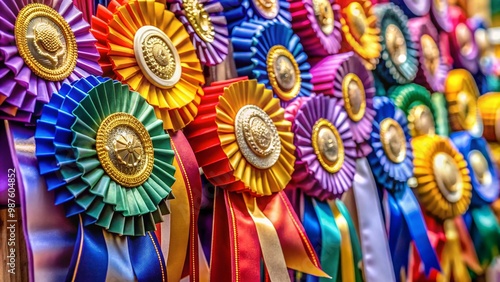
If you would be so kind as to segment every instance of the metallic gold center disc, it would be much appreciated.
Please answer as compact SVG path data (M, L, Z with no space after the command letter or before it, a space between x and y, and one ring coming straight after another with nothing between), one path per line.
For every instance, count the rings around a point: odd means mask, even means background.
M481 152L477 150L472 150L469 154L468 159L471 166L476 179L478 180L481 185L487 186L491 184L493 180L491 172L490 172L487 160Z
M387 157L394 163L401 163L405 159L406 155L406 140L404 132L402 128L399 123L395 120L391 118L385 118L380 124L380 137L384 151Z
M181 68L179 55L171 40L167 37L165 33L155 26L150 26L142 26L136 33L134 37L134 49L135 57L142 72L151 83L160 88L168 88L174 86L179 80L181 76Z
M55 10L44 4L33 3L25 6L19 13L16 19L14 30L16 43L20 55L28 67L38 76L44 79L52 81L60 81L68 77L73 71L76 65L78 56L75 36L69 25L61 15Z
M279 12L279 8L278 1L280 0L252 0L254 6L259 14L266 19L270 20L276 18Z
M340 170L344 161L344 146L340 135L334 125L329 121L325 119L319 119L312 128L312 145L315 153L320 163L324 169L331 173L334 173Z
M410 111L408 119L413 126L415 132L415 136L425 135L430 134L430 135L435 134L435 126L434 119L432 113L428 107L424 105L419 105L412 108Z
M385 34L385 40L388 51L392 62L398 67L402 64L407 61L407 48L406 41L402 32L399 27L394 24L390 24L386 27Z
M357 75L353 73L348 73L344 78L342 84L342 90L344 101L346 111L351 120L356 122L361 120L365 114L366 106L366 99L364 86L361 80Z
M421 41L420 41L423 54L424 62L424 64L427 70L433 75L435 74L435 73L438 68L440 61L440 52L438 46L434 40L430 35L426 34L425 34L421 36Z
M333 32L334 28L334 15L331 2L327 0L312 0L314 13L322 31L325 35L329 35Z
M96 149L99 161L105 172L115 181L120 185L126 187L137 187L146 181L149 177L153 168L154 158L153 145L148 132L144 126L138 119L131 115L126 113L114 113L105 118L102 122L98 130L96 140Z
M263 110L256 106L252 105L245 105L238 112L235 119L235 127L236 139L239 146L240 150L247 161L257 168L262 169L266 169L274 165L278 159L281 151L281 141L276 127L271 119Z
M457 41L460 49L460 53L465 56L469 54L472 50L473 46L472 41L472 33L468 27L463 23L459 23L456 28L455 32Z
M437 185L442 195L450 202L454 203L460 200L462 196L463 188L462 175L459 170L458 166L453 157L448 154L443 152L439 152L434 156L433 161L433 170Z
M267 69L270 83L273 88L274 92L278 95L280 99L287 101L296 97L299 93L301 80L299 67L292 54L283 45L274 45L269 51L267 57Z
M463 128L467 130L473 129L478 121L477 110L476 97L474 97L470 89L466 86L462 91L458 93L457 97L457 101L456 101L458 109L459 122L461 123Z
M356 2L351 2L347 7L347 19L352 35L359 41L364 34L367 28L367 20L366 15L363 8L360 3Z
M203 4L202 4L197 0L184 0L184 9L186 13L188 20L195 31L204 41L209 43L214 41L215 33L211 20L209 15L205 9Z
M435 5L437 12L438 10L441 14L446 9L448 8L448 4L446 0L434 0Z

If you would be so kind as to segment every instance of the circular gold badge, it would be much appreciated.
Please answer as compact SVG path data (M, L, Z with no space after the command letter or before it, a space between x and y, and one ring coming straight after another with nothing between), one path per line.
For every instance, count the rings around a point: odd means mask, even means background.
M279 8L278 1L280 0L252 0L254 7L256 8L260 15L266 19L270 20L275 19L279 12Z
M235 129L236 139L239 146L240 150L247 161L257 168L262 169L267 169L274 165L280 156L281 148L281 141L276 128L271 118L261 109L254 105L245 105L238 112L235 119Z
M348 5L346 9L347 17L347 21L352 34L355 39L359 41L364 34L367 28L367 20L365 12L363 8L359 2L353 2Z
M407 47L405 38L402 32L399 27L394 24L390 24L386 27L385 34L385 40L388 51L392 62L393 62L397 68L407 60Z
M472 150L469 154L468 159L474 173L475 177L481 185L486 186L491 185L492 181L493 181L491 172L490 172L488 163L486 159L482 153L480 151L476 150Z
M471 53L473 48L472 39L472 33L468 27L463 23L459 23L456 28L455 32L457 41L458 44L460 49L460 53L465 56Z
M431 134L429 135L435 134L436 129L435 128L434 118L432 112L427 106L423 105L414 106L410 111L408 116L409 126L413 133L412 136L417 136Z
M437 44L433 38L429 35L425 34L421 36L421 49L422 49L425 68L433 75L435 74L437 69L438 69L440 61L440 52Z
M274 45L269 51L267 57L267 68L269 80L274 92L278 95L280 99L287 101L296 97L299 93L301 80L299 67L293 55L282 45Z
M453 157L447 153L443 152L439 152L434 155L434 157L432 162L433 166L433 170L437 185L441 193L446 199L448 202L455 203L459 201L462 198L463 188L462 174L460 173L459 168Z
M319 119L313 127L311 140L314 151L322 167L330 173L334 173L340 170L344 161L345 154L343 142L335 126L329 121L325 119Z
M150 82L156 86L162 88L168 88L174 86L180 79L182 70L181 68L179 55L171 40L167 37L165 33L155 26L146 25L141 27L135 34L134 39L134 53L139 66L143 73Z
M329 35L333 32L334 28L334 15L332 5L329 0L314 0L312 1L314 13L318 23L322 31L325 35Z
M210 43L214 41L215 35L214 26L213 26L209 15L205 9L204 5L197 0L183 0L183 4L186 16L191 25L197 34L206 42Z
M463 128L468 129L472 129L476 125L477 121L477 110L476 97L468 89L464 89L458 93L456 103L457 103L459 120L462 124Z
M99 127L96 138L96 149L99 161L105 172L115 181L120 185L126 187L137 187L146 181L149 177L153 169L154 158L153 145L149 133L142 123L136 118L129 114L120 112L112 114L105 118Z
M69 25L63 17L54 9L44 4L33 3L25 6L19 13L16 19L14 30L16 44L20 55L28 67L38 76L44 79L52 81L60 81L68 77L73 71L76 65L78 56L75 36Z
M360 121L363 117L365 113L366 107L366 99L364 86L361 80L357 75L353 73L348 73L344 78L342 84L342 92L344 100L345 109L350 119L356 122Z
M395 120L391 118L385 118L380 124L380 139L382 143L383 148L386 155L393 163L401 163L405 159L406 155L406 140L404 132L402 128L399 123Z

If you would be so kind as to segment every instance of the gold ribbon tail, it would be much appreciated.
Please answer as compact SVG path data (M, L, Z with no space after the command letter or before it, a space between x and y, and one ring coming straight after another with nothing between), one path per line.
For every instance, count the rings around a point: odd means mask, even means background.
M444 229L446 238L446 242L443 251L441 262L442 269L443 273L439 274L436 281L439 282L448 282L453 275L454 281L461 282L470 282L471 280L467 267L462 257L462 250L461 250L459 234L454 222L452 219L449 219L444 222Z
M349 227L347 221L339 210L334 201L329 201L328 203L331 209L335 219L335 222L340 232L341 236L341 248L340 252L341 258L340 264L341 268L342 281L346 282L355 281L355 277L354 258L352 249L351 244L351 240L349 231Z

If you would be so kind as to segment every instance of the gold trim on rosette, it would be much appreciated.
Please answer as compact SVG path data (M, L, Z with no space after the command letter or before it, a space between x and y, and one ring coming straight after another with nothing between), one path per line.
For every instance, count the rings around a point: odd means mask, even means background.
M332 5L329 0L312 0L313 10L317 21L322 31L325 35L329 35L333 32L334 28L334 15Z
M400 124L395 120L391 118L385 118L380 124L380 139L385 153L389 160L395 163L401 163L406 157L406 140L404 132Z
M293 55L283 45L275 45L269 51L267 57L267 70L271 86L276 93L282 100L287 101L296 97L300 91L301 75L299 67Z
M290 180L294 167L295 158L294 154L293 135L291 131L291 123L284 118L284 110L280 105L279 99L273 97L272 90L266 89L264 84L258 84L256 80L248 80L235 83L224 89L224 94L219 98L219 102L216 108L216 122L221 146L227 157L232 167L234 177L242 182L248 191L254 195L265 196L283 190Z
M273 20L278 15L280 7L279 6L279 0L252 0L254 6L257 10L261 16L268 20Z
M429 71L431 75L435 75L435 74L438 69L440 65L440 51L438 46L434 39L428 34L423 34L420 39L420 42L423 54L423 61L425 68Z
M348 73L344 78L342 82L342 92L345 103L345 109L350 119L356 122L360 121L364 117L366 109L366 99L364 86L360 78L356 74L352 73Z
M154 158L153 145L149 133L142 123L136 118L129 114L120 112L112 114L105 118L99 127L96 137L96 149L98 158L105 172L115 181L120 185L126 187L136 187L144 183L149 177L153 169Z
M449 72L445 84L445 96L448 103L450 119L450 123L453 130L457 131L466 130L471 130L478 125L478 111L477 100L479 96L479 92L473 77L466 69L456 69Z
M463 156L454 148L449 139L435 135L425 135L412 139L412 145L414 149L414 169L416 182L414 186L414 191L420 202L429 213L442 220L449 219L462 214L467 210L471 200L472 190L471 179L467 167L467 163Z
M322 167L330 173L335 173L340 170L344 162L345 155L343 142L339 133L335 126L328 120L322 118L317 121L313 127L311 140L314 151Z
M396 67L400 67L404 63L406 62L407 58L407 46L405 37L400 28L396 25L391 23L386 27L385 32L385 40L388 52L392 61Z
M193 28L198 35L206 42L210 43L214 41L215 37L215 30L210 17L203 4L196 0L183 0L183 7L186 14L186 17Z
M38 76L49 81L61 81L68 77L73 71L76 66L78 54L75 36L70 26L62 16L55 10L47 5L36 3L31 3L21 9L16 19L14 31L17 48L26 65Z
M434 119L432 112L426 105L421 104L414 107L409 111L407 119L408 119L408 127L411 133L411 136L430 135L435 134L436 130Z

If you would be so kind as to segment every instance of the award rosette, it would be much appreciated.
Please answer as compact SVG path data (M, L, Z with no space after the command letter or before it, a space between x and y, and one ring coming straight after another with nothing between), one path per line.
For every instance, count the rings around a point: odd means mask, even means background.
M418 70L417 49L417 45L411 40L411 36L407 26L407 17L400 8L391 3L386 4L379 4L374 7L374 11L378 21L378 25L381 31L382 42L381 60L376 69L380 77L386 81L389 85L398 84L405 84L414 80Z
M500 142L500 93L488 93L483 95L478 98L477 104L479 108L479 112L482 118L484 128L483 135L488 141L493 142Z
M274 95L282 101L282 105L286 105L290 101L297 97L307 97L311 95L312 87L311 81L310 66L307 60L307 56L305 52L298 36L293 33L292 29L280 23L268 22L258 22L254 21L249 23L245 22L240 26L233 29L232 36L232 42L234 50L234 58L239 76L247 76L251 78L255 78L259 83L265 84L267 89L272 89Z
M371 124L375 115L373 108L373 98L375 94L373 75L365 69L360 59L351 52L347 53L330 56L323 59L314 66L311 71L313 75L312 81L315 93L321 93L339 98L341 103L348 115L348 119L354 140L357 146L357 156L360 157L366 156L371 150L367 141L370 135L371 128Z
M6 119L29 123L34 115L38 115L42 106L49 101L52 94L58 90L63 82L70 82L82 77L93 74L97 75L101 74L100 66L95 62L99 57L95 45L95 40L89 32L89 26L82 17L82 13L74 7L71 1L35 1L8 0L0 2L0 9L4 12L0 16L1 25L0 54L1 65L0 70L0 119Z
M402 8L409 17L419 17L424 16L428 14L431 7L431 1L423 1L403 0L391 0L391 2ZM436 0L439 1L441 0Z
M172 198L171 187L175 180L174 175L175 169L173 165L174 153L170 147L170 137L163 131L162 121L156 118L153 108L138 93L130 91L127 85L104 78L91 76L62 86L59 93L54 93L49 103L45 105L35 133L36 155L39 162L40 174L44 176L49 191L55 191L55 205L64 204L67 217L79 215L79 233L68 277L87 279L95 272L104 282L107 266L106 237L113 235L127 235L129 253L135 273L138 279L146 278L155 280L164 279L165 264L153 231L156 223L163 221L162 216L170 212L165 201ZM133 257L139 251L149 253L142 258L153 265L158 258L159 268L152 267L149 273ZM91 271L89 267L97 268Z
M340 7L335 0L294 0L290 2L290 11L292 15L292 26L294 31L300 38L305 50L309 57L318 57L336 54L340 50L342 37L341 33L340 12Z
M189 34L197 53L198 57L203 65L210 66L214 66L224 61L228 52L228 30L221 3L213 0L170 0L170 9L184 25Z
M273 98L272 91L256 81L239 78L227 81L215 82L210 86L205 87L199 114L194 121L185 131L200 165L209 181L220 188L216 192L214 210L211 279L229 281L253 281L261 276L261 271L254 263L263 259L266 275L272 281L289 281L288 268L319 276L327 276L319 267L318 259L301 225L286 196L282 191L291 179L295 160L291 123L284 118L284 109L280 107L279 99ZM226 271L230 265L232 271Z
M431 8L430 12L431 18L433 22L436 26L439 29L444 32L449 32L452 30L452 26L448 9L449 9L449 5L447 0L433 0L435 1L430 1L431 3Z
M105 75L119 80L129 85L132 90L136 91L154 107L156 115L163 120L163 128L176 131L184 127L192 121L197 113L197 107L203 94L201 86L205 81L200 63L196 55L196 51L187 32L180 21L176 19L173 13L165 9L165 3L149 0L143 0L133 1L120 0L111 2L110 7L98 6L96 15L92 20L92 32L98 40L97 46L101 55L99 62L103 69Z
M473 74L477 73L479 69L478 61L479 57L479 51L475 40L474 33L468 22L467 16L461 8L454 6L450 6L449 10L452 29L448 36L451 54L453 58L453 66L456 68L465 68Z
M450 68L444 61L442 57L442 51L439 42L439 36L436 29L427 17L409 19L408 26L413 42L417 47L418 52L419 68L415 79L415 83L422 85L429 89L430 91L443 92L443 87L446 76Z
M339 0L338 2L341 8L342 40L342 52L353 51L362 59L364 64L367 69L374 70L379 61L380 53L382 49L380 42L380 30L377 26L377 20L376 16L373 12L372 6L370 0L357 0L353 1L347 0Z
M232 31L234 27L240 26L245 22L250 22L251 20L275 22L281 23L290 28L292 19L290 12L290 3L285 0L223 0L221 2L225 9L225 16L228 22L229 31Z

